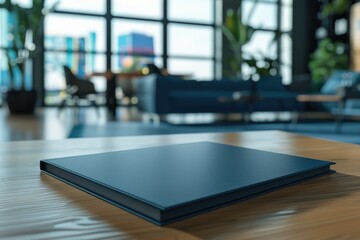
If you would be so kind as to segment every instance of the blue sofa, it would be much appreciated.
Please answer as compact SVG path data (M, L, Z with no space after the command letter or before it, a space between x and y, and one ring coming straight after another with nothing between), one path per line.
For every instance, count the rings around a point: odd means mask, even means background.
M142 112L160 115L174 113L246 113L258 111L291 111L298 110L302 107L296 100L297 93L289 91L283 84L280 76L274 76L262 77L258 82L237 80L239 81L224 80L204 81L188 80L184 80L179 77L171 76L164 76L152 74L138 79L137 86L138 107ZM238 101L234 100L234 95L239 92L244 95L253 96L247 101Z
M336 70L332 74L326 81L320 90L320 94L339 94L343 95L346 100L346 104L345 109L351 114L352 111L357 112L360 108L360 99L358 86L360 86L360 72L357 72L349 70ZM316 105L314 104L315 108L316 108L330 112L335 112L339 109L337 103L321 103ZM348 91L346 92L340 92L342 91ZM353 96L355 92L356 96Z

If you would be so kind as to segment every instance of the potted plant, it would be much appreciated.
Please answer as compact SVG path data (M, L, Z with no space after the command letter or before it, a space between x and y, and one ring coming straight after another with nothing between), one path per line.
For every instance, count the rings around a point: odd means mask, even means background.
M228 9L226 13L225 21L222 27L222 31L229 43L229 45L233 54L228 60L230 65L230 70L226 74L232 77L238 78L242 78L241 69L241 65L244 61L242 54L242 47L250 41L255 31L255 29L248 25L242 23L241 9L236 12L232 9Z
M322 18L328 17L332 15L340 15L346 13L346 11L348 11L352 3L352 1L350 0L331 0L333 1L329 1L325 4L324 5L321 12Z
M345 53L345 44L340 42L335 42L328 38L324 38L326 39L321 40L318 47L315 52L311 55L309 63L309 69L311 70L312 82L312 90L316 92L320 91L322 86L326 80L332 73L334 70L341 69L349 69L349 57Z
M9 47L4 50L8 60L8 66L10 81L9 88L7 92L7 102L11 113L30 114L34 112L37 94L33 87L27 88L25 83L26 73L26 66L42 49L36 45L36 38L42 26L43 19L47 13L53 10L56 4L51 8L45 10L45 0L33 0L33 4L31 8L25 8L15 3L12 3L11 0L5 0L4 4L0 4L0 8L6 9L9 13L8 18L9 25L8 32ZM16 77L20 79L20 84L16 84Z

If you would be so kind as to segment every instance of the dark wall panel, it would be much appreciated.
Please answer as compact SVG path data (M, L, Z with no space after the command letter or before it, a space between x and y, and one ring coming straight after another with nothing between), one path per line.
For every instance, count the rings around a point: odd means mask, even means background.
M320 22L317 16L320 8L320 2L313 0L293 0L293 29L292 33L293 41L293 75L305 74L309 73L308 64L310 56L313 53L317 46L316 34L316 30L320 27Z

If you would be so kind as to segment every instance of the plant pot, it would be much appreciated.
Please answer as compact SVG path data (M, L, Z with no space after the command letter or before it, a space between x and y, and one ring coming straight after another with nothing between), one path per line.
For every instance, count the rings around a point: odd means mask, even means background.
M37 92L32 90L33 91L18 90L20 91L14 90L7 92L7 102L9 109L10 113L15 114L33 114L35 109L37 94Z

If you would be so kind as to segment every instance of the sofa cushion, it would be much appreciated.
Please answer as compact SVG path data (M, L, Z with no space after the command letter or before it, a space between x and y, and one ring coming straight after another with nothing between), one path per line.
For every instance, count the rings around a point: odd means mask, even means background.
M174 113L177 112L207 112L215 113L238 112L243 112L247 110L248 104L246 101L233 101L233 91L197 91L191 90L193 91L174 91L170 94L169 103L172 107L171 111ZM225 98L225 101L220 100Z
M360 73L358 72L351 71L347 70L337 70L328 78L322 87L320 91L323 94L336 94L337 90L341 87L346 86L352 86L360 82Z
M238 80L240 81L221 80L207 81L185 80L177 78L170 77L168 80L171 89L176 90L200 90L198 91L206 90L206 91L210 90L231 91L235 91L252 90L255 84L251 81L246 81Z
M288 91L282 83L280 76L274 76L262 77L260 81L256 82L250 81L240 81L222 80L206 81L184 80L178 77L170 76L159 76L153 75L139 82L139 108L145 112L152 112L160 114L173 113L203 113L207 112L220 113L236 113L247 112L252 109L255 111L280 111L293 110L297 109L296 94ZM258 95L259 99L253 98L242 101L237 100L233 93L244 92L249 96ZM256 89L253 88L256 84Z
M258 98L262 99L275 100L279 99L284 100L296 100L297 94L292 92L288 92L284 91L285 92L279 91L257 91L257 94Z
M262 76L259 81L256 82L256 91L279 91L283 92L287 91L287 90L282 82L282 77L280 76Z
M255 101L252 106L252 111L256 112L257 111L265 111L263 112L272 111L294 111L303 109L303 104L298 102L294 100L278 99L274 99L270 101L268 100L263 100Z

